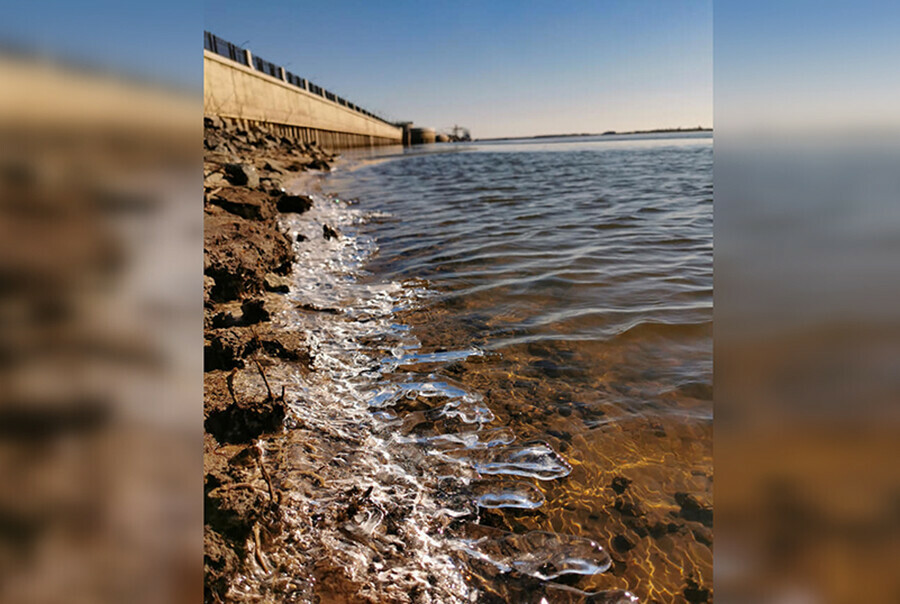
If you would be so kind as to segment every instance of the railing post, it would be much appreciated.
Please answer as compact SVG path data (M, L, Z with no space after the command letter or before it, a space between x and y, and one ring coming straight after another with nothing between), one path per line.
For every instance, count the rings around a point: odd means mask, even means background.
M278 68L279 72L279 76L282 81L286 81L285 69L283 67L279 66Z
M252 57L251 53L248 49L244 49L244 52L247 64L248 67L253 68Z

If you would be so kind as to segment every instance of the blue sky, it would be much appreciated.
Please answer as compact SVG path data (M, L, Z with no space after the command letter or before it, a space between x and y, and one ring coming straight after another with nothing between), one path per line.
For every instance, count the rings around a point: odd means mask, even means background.
M316 4L282 0L259 2L222 0L205 4L205 28L348 99L383 116L439 128L460 124L471 128L474 136L481 137L712 125L712 0L627 0L582 2L470 1L442 2L365 2L336 0Z

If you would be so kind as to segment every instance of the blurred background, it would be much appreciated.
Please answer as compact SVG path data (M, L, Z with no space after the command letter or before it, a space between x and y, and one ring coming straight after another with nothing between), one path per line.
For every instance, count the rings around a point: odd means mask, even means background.
M715 238L715 588L719 602L900 602L900 466L900 395L900 138L900 70L899 5L885 2L715 2Z
M195 602L201 599L202 540L201 289L202 254L201 173L201 8L162 3L129 6L111 2L68 3L39 1L5 9L0 32L0 376L0 602Z

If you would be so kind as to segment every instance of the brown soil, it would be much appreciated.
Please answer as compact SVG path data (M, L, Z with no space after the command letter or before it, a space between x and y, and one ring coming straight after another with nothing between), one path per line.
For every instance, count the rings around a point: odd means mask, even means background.
M271 540L279 526L279 495L273 485L255 441L263 435L280 432L286 414L283 393L273 391L265 373L274 363L290 363L307 372L310 360L304 336L273 329L267 307L275 297L287 292L286 278L295 259L289 238L277 226L280 213L302 213L311 207L312 199L284 193L285 182L311 167L326 168L334 156L314 146L254 130L242 130L214 117L205 119L204 264L204 401L205 601L224 602L232 579L243 568L252 549L247 545ZM262 380L239 379L246 371L261 376Z

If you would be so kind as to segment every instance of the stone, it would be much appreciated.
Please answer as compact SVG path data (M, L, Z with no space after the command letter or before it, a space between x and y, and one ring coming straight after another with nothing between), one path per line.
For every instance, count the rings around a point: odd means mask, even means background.
M680 506L679 516L689 521L699 522L708 527L712 527L713 517L713 513L712 509L700 503L693 495L683 492L679 492L675 494L676 503Z
M259 177L256 169L253 165L245 164L232 163L225 166L225 172L226 176L231 183L238 186L245 186L253 188L259 185Z
M290 290L289 279L285 277L271 273L265 275L264 284L264 288L268 291L276 293L288 293Z
M328 240L335 239L339 238L340 236L339 232L326 224L323 224L323 235L324 239Z
M242 302L241 306L242 314L242 324L249 325L270 320L270 314L265 308L263 300L258 299L249 299Z
M273 172L276 172L282 174L287 171L284 165L276 160L272 159L266 159L262 162L263 164L263 169Z
M313 201L311 197L304 195L294 195L284 194L278 200L276 206L278 211L282 213L303 213L309 210L313 206Z
M620 476L615 476L612 480L610 487L618 494L621 495L628 487L632 481L624 477Z
M270 207L268 212L261 198L251 195L232 195L228 197L218 195L214 196L210 199L210 203L218 206L232 214L250 220L262 220L268 216L271 212Z
M329 163L322 159L316 159L312 160L308 165L307 163L307 168L315 170L326 171L330 171L331 167Z
M206 176L204 182L204 186L209 188L213 188L227 185L228 183L224 175L220 172L213 172Z

